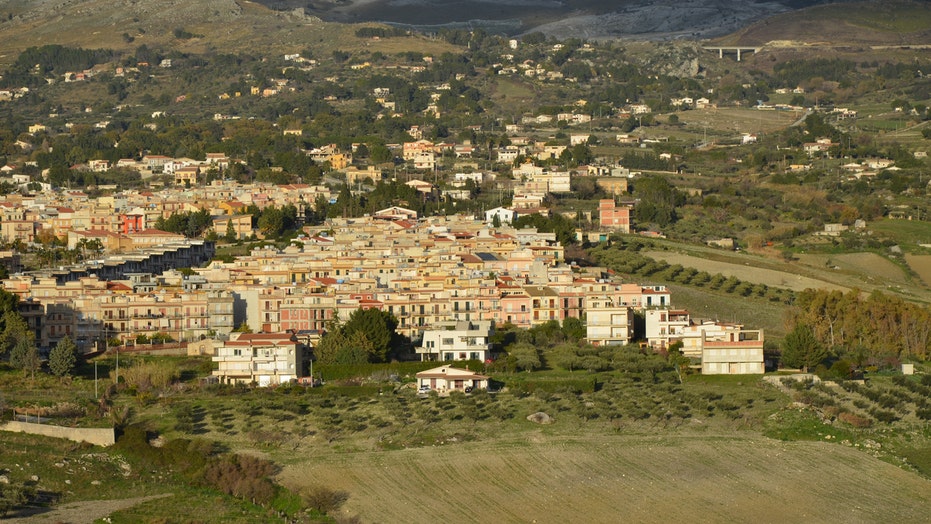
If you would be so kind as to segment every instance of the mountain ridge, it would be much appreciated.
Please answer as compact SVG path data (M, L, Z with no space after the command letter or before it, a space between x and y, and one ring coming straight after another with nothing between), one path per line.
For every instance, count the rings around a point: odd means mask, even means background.
M325 54L334 49L353 49L372 46L371 41L353 36L358 24L331 23L318 16L339 8L348 13L350 9L388 4L382 0L361 0L293 7L297 2L276 2L282 9L270 9L266 4L244 0L117 0L13 0L0 6L0 64L12 62L25 47L53 44L132 51L142 44L187 52L293 52L313 46ZM749 4L728 0L671 2L666 0L627 2L612 11L595 13L594 0L576 0L591 4L544 1L547 6L567 5L579 8L556 21L544 20L546 12L534 13L531 6L542 5L536 0L522 0L501 5L519 6L529 13L526 25L557 38L709 41L715 44L760 46L773 41L801 45L827 41L834 45L902 45L931 43L931 10L927 1L905 0L834 3L809 6L812 2L760 2ZM405 39L385 39L376 45L386 51L398 52L413 44ZM424 2L392 0L396 5L423 6ZM439 41L426 44L422 38L412 45L441 47ZM507 17L498 21L502 26L518 23ZM179 28L190 37L177 38ZM463 27L476 27L467 21ZM472 10L471 14L486 14Z

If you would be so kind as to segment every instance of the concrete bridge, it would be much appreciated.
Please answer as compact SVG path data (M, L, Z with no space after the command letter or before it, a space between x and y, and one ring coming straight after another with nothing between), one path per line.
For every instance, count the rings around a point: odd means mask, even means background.
M704 46L703 49L710 51L718 51L719 57L723 59L725 53L731 53L736 52L737 62L741 61L742 53L752 52L757 54L761 48L757 47L733 46Z

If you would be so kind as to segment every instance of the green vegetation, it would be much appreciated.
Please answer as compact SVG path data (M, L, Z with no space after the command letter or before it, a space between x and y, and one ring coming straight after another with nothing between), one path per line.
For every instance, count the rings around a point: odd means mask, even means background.
M692 438L722 430L750 436L761 434L784 440L815 440L876 447L889 460L913 456L920 472L927 439L916 436L904 444L890 435L921 428L931 416L926 406L930 383L911 378L874 376L865 387L842 381L842 389L805 382L785 382L785 393L763 384L759 377L702 376L676 372L674 352L667 356L644 353L633 347L581 349L565 338L572 328L571 322L565 331L557 325L517 334L526 340L509 346L514 352L540 344L539 365L485 370L501 388L500 392L419 396L410 382L413 373L434 363L368 365L367 369L326 365L328 380L324 387L285 386L271 389L208 385L198 382L205 367L187 359L121 361L120 384L104 379L104 400L46 409L44 417L79 416L117 420L122 433L116 447L91 453L84 445L52 446L50 441L28 436L31 446L16 445L27 437L3 434L3 440L34 467L24 473L41 475L43 488L59 494L58 503L86 499L87 489L66 489L65 480L76 483L83 478L55 467L53 462L110 464L93 470L95 478L116 489L109 492L123 498L173 492L172 506L145 503L116 513L124 520L160 518L184 505L208 507L214 519L252 519L276 510L297 519L328 518L355 494L320 481L286 489L275 481L281 466L302 460L297 443L318 454L458 446L474 441L492 443L538 431L523 417L542 410L557 421L555 428L572 429L572 434L630 436L662 430ZM13 407L34 405L38 395L54 401L48 390L16 389L21 374L0 370L6 401ZM65 397L83 396L92 385L84 365L71 385L58 386ZM805 411L789 407L789 399L806 405ZM11 486L26 485L14 474ZM149 444L156 436L160 447ZM13 512L22 502L9 505Z
M91 198L174 180L156 169L150 179L125 168L83 169L91 160L141 160L149 154L202 159L219 152L233 160L227 169L207 169L190 189L192 203L202 185L227 178L241 183L325 185L334 197L293 205L248 206L256 233L281 247L304 227L397 205L425 214L476 213L512 202L516 186L514 166L527 161L552 170L626 168L635 172L630 184L635 230L663 233L669 241L653 243L619 235L598 246L578 246L575 229L593 229L595 200L615 197L598 176L572 172L571 193L544 197L552 215L530 214L514 224L552 233L580 265L595 262L626 278L670 284L676 304L703 316L742 321L781 336L783 364L808 368L838 384L788 381L769 386L757 377L698 376L675 348L658 354L632 346L594 347L583 342L582 322L548 323L527 331L499 325L494 342L502 357L493 362L458 363L491 376L494 392L417 395L413 374L435 364L391 362L412 344L395 336L396 318L374 309L360 310L327 332L315 350L324 387L288 385L268 390L208 385L209 360L125 358L118 372L112 358L82 364L64 340L51 352L46 375L30 329L10 293L0 292L0 400L3 417L32 413L65 426L116 426L121 433L117 446L105 450L4 433L2 447L21 468L3 465L11 483L0 485L0 513L12 514L28 502L56 504L99 498L172 494L171 505L150 501L114 513L115 521L169 521L185 513L225 522L338 520L359 494L315 476L312 484L285 486L283 466L307 467L307 459L362 461L404 450L466 458L473 442L537 492L529 474L540 462L516 463L541 441L568 448L590 445L615 470L632 467L612 454L632 441L690 440L689 454L703 459L723 435L739 441L818 441L859 448L928 477L930 469L928 379L891 375L903 361L921 364L929 357L928 287L906 272L894 282L899 294L807 291L752 276L764 268L796 277L846 272L851 253L869 254L878 269L860 273L873 289L892 284L889 268L908 267L900 254L925 255L929 242L928 161L915 153L926 152L931 92L927 57L907 50L814 53L768 49L741 62L707 60L695 46L549 40L542 32L525 34L517 48L482 30L443 29L430 38L394 27L334 27L307 22L313 33L295 60L295 49L205 41L206 26L166 27L137 47L142 24L105 35L107 46L50 45L11 52L0 86L21 89L1 106L0 159L29 179L23 188L0 183L0 194L83 188ZM208 211L182 212L160 218L155 227L191 237L224 238L228 243L217 257L228 260L262 244L238 243L233 230L215 231ZM34 269L98 256L104 246L88 243L67 250L62 240L40 233L35 244L9 243ZM748 267L747 278L655 258L644 249L685 245L693 256ZM436 143L472 145L469 155L444 145L432 170L417 170L398 148L417 134ZM353 168L378 168L384 178L355 181L313 151L336 148ZM565 150L548 158L521 151L513 163L497 161L518 136ZM929 16L912 8L914 18L848 18L884 30L912 30ZM705 251L706 241L733 238L746 259ZM772 98L800 107L770 112L748 108ZM433 181L437 190L425 195L404 182L416 179ZM475 469L498 490L509 485L484 466ZM236 24L213 24L242 42L251 41ZM454 173L486 173L485 182L457 183ZM672 102L708 96L713 110ZM878 159L892 160L896 169L857 167ZM583 460L560 480L590 474ZM701 62L701 75L673 71L681 65ZM807 153L805 146L818 138L831 143L822 151ZM829 223L851 228L834 236L820 234ZM545 426L526 418L540 411L556 422ZM288 25L289 41L302 41L303 30ZM564 115L576 113L591 120L579 127ZM258 41L269 37L256 24L247 31ZM570 143L570 135L589 134L586 143ZM644 141L629 145L619 134L630 134ZM165 340L140 334L139 344ZM634 117L634 103L651 111ZM534 499L524 507L553 506Z

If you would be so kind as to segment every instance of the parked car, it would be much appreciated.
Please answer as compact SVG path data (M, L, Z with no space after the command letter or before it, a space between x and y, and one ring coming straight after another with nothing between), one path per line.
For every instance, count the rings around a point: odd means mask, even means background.
M432 391L431 387L426 385L421 385L418 390L418 394L427 394L431 392Z

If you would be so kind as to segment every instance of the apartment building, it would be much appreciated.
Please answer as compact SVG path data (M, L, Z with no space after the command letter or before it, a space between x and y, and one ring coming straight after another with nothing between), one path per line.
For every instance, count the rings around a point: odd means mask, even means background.
M292 333L234 333L230 339L216 349L217 354L212 359L219 368L212 373L223 384L253 384L263 387L284 384L306 375L306 369L309 362L309 352L307 346Z
M424 331L421 343L415 350L423 361L486 360L491 359L492 345L490 339L494 332L495 325L493 321L456 321L439 323L433 328Z

